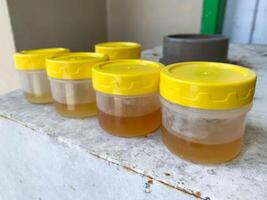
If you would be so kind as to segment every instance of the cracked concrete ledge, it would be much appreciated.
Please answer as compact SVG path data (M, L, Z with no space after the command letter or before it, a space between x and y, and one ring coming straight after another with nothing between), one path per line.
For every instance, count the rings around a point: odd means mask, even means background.
M0 200L13 199L39 199L97 199L113 200L118 199L137 200L148 199L232 199L264 199L267 195L267 105L267 92L266 88L267 82L267 46L231 45L229 56L231 62L236 62L254 69L258 75L256 95L253 108L248 116L245 143L240 156L233 161L221 165L211 166L199 165L182 160L169 152L162 143L159 131L149 137L128 139L114 137L107 134L98 126L96 118L90 118L81 120L64 118L55 113L51 105L31 105L24 100L20 91L16 91L0 96L0 172ZM161 55L161 47L142 52L146 59L158 60Z

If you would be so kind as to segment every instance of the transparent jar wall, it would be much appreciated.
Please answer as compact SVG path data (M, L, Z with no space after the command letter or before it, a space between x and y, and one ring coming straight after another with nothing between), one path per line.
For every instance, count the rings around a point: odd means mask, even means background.
M143 136L148 134L157 129L160 125L160 106L159 97L158 93L136 96L132 96L110 95L97 92L96 95L97 99L98 115L99 122L102 128L111 133L118 136L129 137L139 136Z
M52 98L49 80L48 81L47 75L45 70L18 70L20 80L25 97L29 102L34 103L48 103L52 102Z
M237 156L240 151L245 128L245 120L246 114L252 105L233 110L216 110L218 111L196 109L180 106L169 102L162 98L161 97L162 109L162 122L163 138L164 142L169 149L176 154L177 154L186 159L197 162L206 163L218 163L230 160Z
M91 79L81 80L62 80L54 79L50 78L52 93L54 101L54 105L57 112L63 116L70 117L74 117L81 118L89 116L95 115L97 111L96 106L96 100L95 93L93 88Z

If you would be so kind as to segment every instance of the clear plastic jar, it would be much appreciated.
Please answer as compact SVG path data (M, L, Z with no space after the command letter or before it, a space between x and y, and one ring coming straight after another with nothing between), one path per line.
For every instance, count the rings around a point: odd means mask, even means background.
M119 59L139 59L141 56L141 45L137 43L131 42L106 42L104 43L100 43L95 45L95 50L97 53L101 53L105 54L109 56L110 60Z
M75 117L79 118L96 115L97 111L96 104L95 92L92 86L92 82L90 79L86 80L63 80L55 79L51 78L50 81L53 95L55 110L63 116L68 117Z
M45 60L51 57L65 54L69 52L69 50L64 48L47 48L49 49L44 49L28 50L19 52L14 55L17 71L18 71L22 89L24 91L24 95L27 100L32 103L52 103L52 98L49 80L47 79Z
M128 96L116 95L111 95L98 92L96 94L97 98L98 116L100 126L108 132L118 136L130 137L146 135L150 133L159 128L161 119L159 97L158 93L155 93L143 95Z
M64 56L57 57L47 60L47 70L51 85L52 92L54 103L55 110L61 115L65 117L78 118L82 118L92 116L97 113L95 92L92 86L91 74L92 66L98 62L105 61L109 58L103 54L93 53L86 53L81 52L79 53L70 53Z
M48 80L46 72L46 70L18 70L21 86L24 92L24 95L27 100L32 103L48 103L52 102L52 98L49 80Z
M189 62L170 65L161 71L161 87L160 85L162 112L162 131L163 141L170 151L183 158L194 162L210 164L220 163L231 160L239 154L242 144L245 128L245 120L247 112L250 110L252 103L255 87L256 77L255 73L250 70L238 66L220 63L198 62Z
M98 64L93 67L93 84L96 91L98 114L98 120L101 127L108 132L116 136L127 137L146 136L158 128L159 128L161 120L159 96L158 92L159 72L162 66L160 63L142 60L117 60Z
M252 105L245 106L239 109L229 110L204 110L185 107L173 104L162 98L161 100L162 106L162 133L164 142L169 149L183 158L196 162L207 163L218 163L230 160L236 157L239 153L241 148L245 127L245 121L246 115Z

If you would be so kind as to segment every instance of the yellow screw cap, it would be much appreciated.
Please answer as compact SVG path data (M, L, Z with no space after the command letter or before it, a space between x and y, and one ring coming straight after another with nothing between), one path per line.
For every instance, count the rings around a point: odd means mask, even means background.
M254 95L256 82L256 74L251 70L240 66L229 64L209 62L187 62L183 63L179 63L168 66L161 71L160 78L160 95L170 102L184 106L202 109L218 110L233 109L241 107L251 103Z
M160 69L164 66L160 63L151 61L144 60L127 59L123 60L115 60L101 63L97 64L93 67L93 85L95 90L99 91L103 93L121 95L138 95L150 93L158 91L159 83L159 75Z
M99 62L108 60L108 56L107 56L103 54L91 52L76 52L74 53L70 53L62 56L56 57L49 59L46 60L47 66L47 73L49 77L57 79L65 79L69 80L76 79L74 80L80 79L84 79L91 78L92 74L92 66Z
M141 55L141 45L137 43L129 42L108 42L104 43L100 43L96 45L95 46L95 50L97 53L101 53L105 54L109 56L110 60L117 59L139 59Z
M45 60L48 58L65 54L69 52L69 49L65 48L45 48L47 49L43 49L25 50L14 54L14 58L16 67L16 69L21 70L36 70L45 69L46 67L46 65Z

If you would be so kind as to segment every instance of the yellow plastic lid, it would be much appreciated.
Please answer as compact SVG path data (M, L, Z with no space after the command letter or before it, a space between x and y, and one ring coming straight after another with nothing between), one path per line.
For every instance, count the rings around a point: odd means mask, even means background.
M65 54L69 52L69 49L65 48L44 48L46 49L42 49L26 50L22 51L14 54L14 58L16 67L16 69L21 70L36 70L45 69L46 67L46 65L45 60L48 58Z
M74 80L80 79L84 79L91 78L92 74L92 66L99 62L106 61L108 60L108 56L107 56L103 54L91 52L76 52L74 53L70 53L62 56L51 58L46 60L47 66L47 73L49 77L57 79L64 79L69 80L76 79Z
M137 43L131 42L107 42L103 43L100 43L96 45L95 46L95 50L97 53L101 53L105 54L109 56L110 60L117 59L139 59L141 55L141 45Z
M253 100L256 82L256 74L251 70L240 66L229 64L209 62L187 62L183 63L179 63L168 66L161 71L160 78L160 95L170 102L184 106L203 109L217 110L232 109L238 108L250 104Z
M99 91L103 93L121 95L138 95L150 93L157 92L159 87L159 75L160 69L164 66L160 63L151 61L134 59L128 59L123 60L115 60L101 63L97 64L93 67L93 85L95 90Z

